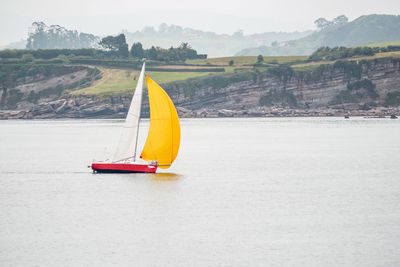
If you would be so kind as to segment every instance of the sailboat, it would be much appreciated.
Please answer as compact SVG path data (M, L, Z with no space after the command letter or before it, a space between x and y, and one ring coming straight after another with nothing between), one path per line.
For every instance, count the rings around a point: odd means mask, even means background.
M179 118L175 107L171 99L161 86L145 74L145 63L144 61L136 87L122 131L116 151L111 162L96 162L92 163L91 167L94 172L129 173L155 173L158 167L164 169L169 168L177 156L180 144L180 127ZM150 115L150 124L147 138L142 151L138 159L137 151L143 88L144 80L146 80L148 92Z

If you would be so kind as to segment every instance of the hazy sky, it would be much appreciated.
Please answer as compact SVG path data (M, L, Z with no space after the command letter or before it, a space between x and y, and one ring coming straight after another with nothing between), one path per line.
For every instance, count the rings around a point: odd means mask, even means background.
M182 1L176 0L113 0L61 0L0 0L0 45L26 38L28 29L33 20L41 20L48 24L59 24L68 28L100 35L119 33L123 28L132 31L140 29L144 26L158 26L161 22L223 33L231 33L239 29L244 30L245 34L269 31L289 31L314 29L313 21L319 17L332 18L345 13L351 20L361 15L374 13L381 14L400 14L400 0L332 0L328 1L320 0L277 0L273 1L261 0L191 0Z

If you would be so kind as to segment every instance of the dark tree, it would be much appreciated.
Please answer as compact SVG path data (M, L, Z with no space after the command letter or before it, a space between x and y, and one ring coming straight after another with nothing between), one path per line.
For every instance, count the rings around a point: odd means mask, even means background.
M147 58L152 60L156 60L157 58L157 54L158 54L156 49L153 45L151 48L147 50L146 55Z
M121 45L119 48L119 53L121 57L125 58L129 57L129 53L128 44L124 43L126 44Z
M99 43L100 46L109 51L113 51L118 52L119 56L124 57L128 57L129 55L128 45L127 45L125 36L124 34L120 34L120 35L113 37L115 36L108 36L103 38Z
M259 64L265 61L264 60L264 59L262 55L258 55L257 58L257 63Z
M116 51L118 48L118 46L115 41L115 37L111 36L109 36L102 38L102 39L99 43L100 46L106 50L111 51Z
M142 59L144 56L144 51L141 43L139 42L137 43L133 43L133 44L130 51L131 56L137 58Z
M230 60L229 62L229 66L233 66L234 64L234 60Z

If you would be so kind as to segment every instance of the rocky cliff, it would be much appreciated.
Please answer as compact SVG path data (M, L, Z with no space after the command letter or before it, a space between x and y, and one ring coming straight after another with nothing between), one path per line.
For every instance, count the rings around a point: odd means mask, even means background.
M398 114L399 110L397 105L389 107L386 104L389 93L400 93L400 59L387 58L368 61L345 61L327 65L322 65L314 69L294 71L291 67L283 66L262 72L258 71L221 76L212 76L168 84L164 86L172 97L181 116L186 117L250 116L294 116L353 115L378 116L385 115ZM85 118L92 117L115 118L124 118L130 102L131 95L121 96L100 97L92 96L74 96L66 94L56 100L40 102L29 108L23 109L0 111L0 118ZM148 116L147 102L145 98L145 107L143 111L143 116Z
M395 92L400 92L400 59L378 59L371 61L350 62L346 61L338 62L331 65L322 65L314 70L294 71L290 68L262 73L256 73L251 77L242 81L235 82L218 89L209 86L200 89L196 88L189 93L185 92L184 84L169 87L174 94L177 105L196 115L209 115L216 116L234 115L253 116L258 115L262 116L267 115L340 115L350 113L356 115L366 115L383 114L397 112L397 108L385 108L388 93Z
M87 66L57 65L35 65L27 64L25 65L0 65L0 110L3 110L0 114L6 113L4 110L13 111L11 114L21 114L32 111L39 105L59 99L66 95L67 90L88 86L95 80L99 78L100 71L96 68Z

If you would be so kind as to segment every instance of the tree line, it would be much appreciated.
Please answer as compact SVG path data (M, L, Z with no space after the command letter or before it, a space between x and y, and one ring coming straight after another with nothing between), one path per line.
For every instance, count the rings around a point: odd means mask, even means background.
M117 56L124 58L132 57L140 59L145 58L152 60L162 61L167 62L175 62L184 61L190 59L206 58L208 56L199 54L188 43L184 42L179 46L175 48L171 47L168 49L153 46L148 49L144 49L142 44L139 42L133 43L129 51L128 45L124 34L121 34L116 36L108 36L103 38L99 43L102 48Z
M28 37L27 42L26 49L74 49L96 47L99 41L99 37L92 34L84 33L79 33L75 30L69 30L59 25L53 25L47 26L44 22L39 21L33 22L31 30Z
M26 54L31 54L33 58L50 59L61 55L66 56L87 56L95 58L135 58L140 59L145 58L153 60L168 62L178 62L190 59L206 58L208 56L199 54L188 43L184 42L179 47L171 47L168 49L153 46L145 50L140 42L133 43L130 50L124 34L120 34L116 36L107 36L101 39L95 35L83 33L79 33L76 31L67 29L58 25L52 25L48 26L43 22L34 22L27 42L27 50L12 50L0 51L0 57L7 58L20 58Z

